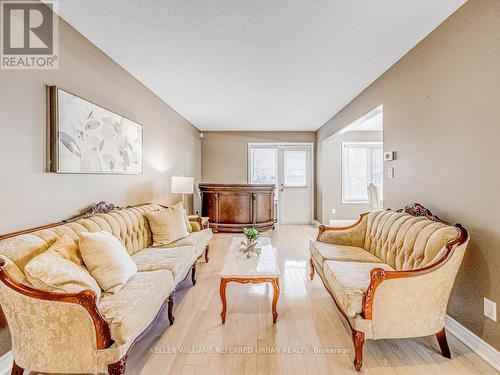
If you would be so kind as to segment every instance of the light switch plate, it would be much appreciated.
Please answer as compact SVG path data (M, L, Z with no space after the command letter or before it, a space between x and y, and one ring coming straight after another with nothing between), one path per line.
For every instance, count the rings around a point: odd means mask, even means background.
M484 316L485 316L494 321L497 321L496 314L496 303L488 299L489 298L484 297Z
M393 167L389 167L388 170L388 174L389 178L393 179L394 177L394 169Z

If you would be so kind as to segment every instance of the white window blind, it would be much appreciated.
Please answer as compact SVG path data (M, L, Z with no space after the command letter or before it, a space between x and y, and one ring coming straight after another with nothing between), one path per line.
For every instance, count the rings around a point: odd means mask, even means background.
M250 183L263 184L275 184L277 176L277 150L274 148L251 148L250 153Z
M346 142L342 144L342 199L343 203L368 203L367 186L372 182L379 190L380 200L383 196L383 147L381 142Z

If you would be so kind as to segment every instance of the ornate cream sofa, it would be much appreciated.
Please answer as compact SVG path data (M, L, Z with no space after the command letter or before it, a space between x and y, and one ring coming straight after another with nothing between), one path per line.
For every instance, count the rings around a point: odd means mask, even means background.
M211 229L201 229L199 218L191 217L194 231L187 237L162 247L152 247L152 235L144 212L164 209L158 204L147 204L123 209L101 202L83 214L71 220L0 237L0 303L11 331L14 362L12 374L22 374L24 369L46 373L95 373L124 374L128 350L137 342L157 323L168 314L169 322L173 324L173 296L179 283L191 273L194 285L196 260L204 255L208 262L208 243L212 235ZM24 273L24 268L30 259L45 251L61 236L68 235L76 241L81 231L102 231L108 231L122 241L138 268L138 273L133 276L117 294L103 293L98 301L94 291L87 290L73 294L52 293L35 289L29 283Z
M344 228L335 228L320 226L317 240L310 243L311 281L317 272L341 313L346 319L351 329L355 351L354 366L359 371L362 365L362 350L365 339L404 338L426 336L436 334L443 357L451 357L445 334L444 323L449 296L469 239L467 232L459 223L453 226L440 220L421 205L415 204L397 212L386 210L377 210L361 215L357 223Z

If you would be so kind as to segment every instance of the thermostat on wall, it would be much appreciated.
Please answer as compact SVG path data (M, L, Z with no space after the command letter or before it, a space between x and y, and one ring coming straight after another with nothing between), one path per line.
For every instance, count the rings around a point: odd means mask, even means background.
M391 152L384 152L384 161L390 161L395 160L395 152L393 151Z

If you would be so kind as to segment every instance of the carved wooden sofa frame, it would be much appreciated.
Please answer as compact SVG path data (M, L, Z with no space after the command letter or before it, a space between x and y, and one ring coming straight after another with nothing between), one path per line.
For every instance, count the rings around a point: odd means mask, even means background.
M94 325L96 335L97 349L105 349L110 347L114 342L111 337L110 330L108 324L97 308L97 296L95 292L91 290L85 290L78 293L56 293L43 291L29 287L18 282L8 274L4 268L5 261L0 258L0 281L10 288L19 293L32 298L43 300L77 304L83 307L90 315ZM146 337L153 327L155 327L166 309L170 325L174 324L175 318L173 315L174 295L189 275L189 270L181 282L179 282L174 290L164 302L153 320L145 329L134 341L129 348L126 354L117 362L108 365L108 373L111 375L124 375L126 366L127 357L132 348ZM114 210L119 210L122 208L106 202L101 202L90 207L80 214L69 219L59 222L3 235L0 236L0 241L9 238L59 226L71 222L88 218L101 213L108 213ZM191 281L194 286L196 283L196 262L204 255L205 261L208 262L208 256L209 246L207 245L203 254L196 259L191 267ZM22 375L25 370L13 362L11 375ZM196 220L201 226L201 217L197 217Z
M459 238L446 244L446 251L441 258L428 266L412 270L402 271L387 271L380 268L375 268L371 270L370 276L371 280L367 290L364 295L361 314L364 319L372 320L372 311L374 296L379 285L385 280L401 278L409 278L429 273L443 265L450 257L453 247L465 243L468 237L468 232L459 224L453 225L459 230ZM346 320L351 330L353 343L355 354L353 363L356 370L360 372L362 365L363 347L365 339L365 332L358 331L353 328L346 313L328 287L326 287L325 281L321 278L322 282L332 298L337 308ZM450 225L449 223L432 214L427 208L418 203L415 203L396 212L404 212L413 216L422 216L434 221ZM446 358L450 359L451 355L446 336L445 327L441 331L437 332L436 336L442 355ZM332 227L320 225L318 235L316 240L319 241L323 232L327 230L340 231L353 228L359 224L369 212L360 215L358 221L351 225L343 227ZM314 260L310 258L310 279L313 280L315 272Z

